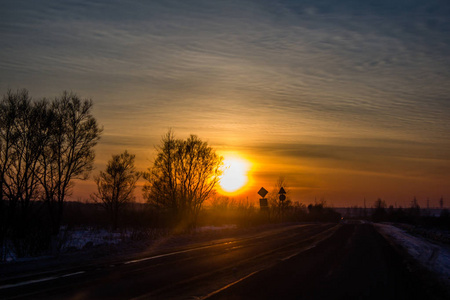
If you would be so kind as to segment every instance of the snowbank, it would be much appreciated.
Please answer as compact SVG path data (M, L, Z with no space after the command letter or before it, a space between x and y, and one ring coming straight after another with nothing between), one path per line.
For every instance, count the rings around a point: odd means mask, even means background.
M441 280L448 285L450 285L450 247L446 245L434 243L420 237L410 235L404 230L391 225L383 224L375 224L378 230L384 235L391 239L395 243L400 245L407 250L410 255L429 270L438 275Z

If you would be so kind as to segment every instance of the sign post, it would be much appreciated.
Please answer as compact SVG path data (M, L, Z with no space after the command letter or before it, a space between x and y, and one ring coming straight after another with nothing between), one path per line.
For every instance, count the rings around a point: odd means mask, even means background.
M284 202L286 199L286 192L283 187L281 187L278 194L279 194L279 199L281 203L281 205L280 210L281 208L280 214L282 221L284 218Z
M267 211L268 209L268 203L267 198L264 197L267 195L268 191L262 187L261 188L258 192L258 193L262 198L260 200L260 207L261 211Z
M285 199L286 201L286 195L285 197L286 192L283 187L281 187L279 193L278 192L279 196L279 199L282 203Z

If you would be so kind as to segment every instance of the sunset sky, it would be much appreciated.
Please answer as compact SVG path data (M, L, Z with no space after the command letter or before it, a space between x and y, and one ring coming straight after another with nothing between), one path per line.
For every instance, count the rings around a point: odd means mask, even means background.
M142 171L151 166L157 144L170 127L180 139L194 133L215 148L222 156L234 155L250 161L249 183L235 198L257 201L259 188L272 189L278 177L284 176L289 186L291 199L308 204L323 197L332 206L362 205L365 197L369 207L379 196L389 204L408 206L415 195L423 207L428 196L431 206L438 206L439 198L443 195L446 206L450 206L450 2L445 0L309 1L254 0L248 1L54 1L15 0L1 1L0 20L0 91L3 96L9 89L27 88L34 98L55 97L65 89L94 101L94 115L105 130L97 149L95 174L104 169L111 156L127 150L136 155L138 168ZM73 198L88 198L95 188L92 181L77 184Z

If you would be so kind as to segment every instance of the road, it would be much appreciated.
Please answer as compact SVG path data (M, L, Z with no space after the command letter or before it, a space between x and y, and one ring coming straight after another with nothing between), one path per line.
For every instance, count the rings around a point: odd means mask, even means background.
M105 264L63 270L59 273L12 283L0 285L0 298L11 299L31 298L36 299L330 299L444 299L441 293L429 285L425 285L420 278L406 268L402 258L370 224L303 224L261 232L256 235L215 244L207 244L191 248L181 248L175 251L155 254L130 260L118 261Z

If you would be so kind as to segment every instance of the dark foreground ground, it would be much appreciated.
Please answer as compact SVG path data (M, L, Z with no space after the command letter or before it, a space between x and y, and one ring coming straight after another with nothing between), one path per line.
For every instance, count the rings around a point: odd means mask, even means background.
M430 274L411 263L376 231L371 224L299 224L267 230L238 238L162 251L149 251L137 257L67 268L62 267L57 271L0 283L0 298L67 299L449 299L444 291Z
M448 299L444 292L427 272L412 266L407 267L404 257L399 253L369 224L347 225L339 229L333 236L314 248L255 275L215 295L210 299L376 299Z

